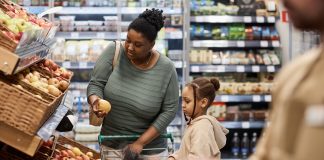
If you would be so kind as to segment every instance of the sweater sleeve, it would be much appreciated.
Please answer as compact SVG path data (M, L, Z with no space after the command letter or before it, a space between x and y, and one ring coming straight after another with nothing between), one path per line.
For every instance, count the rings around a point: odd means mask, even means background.
M188 159L219 159L220 157L220 151L219 147L216 142L213 128L210 123L211 122L206 121L205 123L201 123L198 125L194 126L191 136L191 140L190 144L192 144L189 152Z
M161 109L160 113L155 120L152 125L161 133L163 132L175 117L176 113L178 109L179 103L179 88L176 70L175 69L173 65L172 69L172 73L171 78L167 87L167 89L163 100Z
M112 64L115 52L115 43L110 43L107 47L99 57L91 74L91 76L89 84L87 88L87 97L89 97L91 95L96 95L100 97L101 98L103 98L104 94L103 94L105 86L109 77L112 72Z

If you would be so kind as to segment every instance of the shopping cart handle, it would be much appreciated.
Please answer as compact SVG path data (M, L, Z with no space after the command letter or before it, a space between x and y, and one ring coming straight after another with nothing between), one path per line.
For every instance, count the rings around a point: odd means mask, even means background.
M112 135L108 136L100 135L99 134L98 139L100 145L103 141L116 140L116 139L123 140L134 140L138 139L141 135ZM171 133L166 133L168 134L162 134L158 137L170 139L171 142L174 143L174 139Z

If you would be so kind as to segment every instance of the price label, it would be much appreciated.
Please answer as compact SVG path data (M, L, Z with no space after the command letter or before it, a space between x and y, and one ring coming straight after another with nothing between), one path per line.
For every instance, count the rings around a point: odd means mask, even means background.
M106 38L105 37L105 33L101 32L97 33L97 38L102 39Z
M71 38L75 39L79 38L79 33L77 32L72 32L71 34Z
M182 32L178 32L174 31L175 32L170 32L170 39L181 39L182 37Z
M242 122L242 128L245 129L249 129L250 127L250 123L248 122Z
M245 16L243 20L245 23L252 23L252 17Z
M229 102L229 97L227 96L221 96L221 102Z
M266 95L265 98L266 103L267 102L271 102L272 100L272 99L271 95Z
M219 66L217 66L217 71L220 72L225 72L225 66L221 65Z
M252 72L260 72L260 67L258 66L252 66Z
M237 72L245 72L245 66L237 66Z
M279 41L273 41L272 43L273 47L280 47L280 45Z
M261 41L260 44L261 47L268 47L269 45L268 41Z
M261 96L257 95L255 95L252 97L252 101L255 102L261 102Z
M245 47L245 42L243 41L238 41L237 44L238 47L243 47L241 48Z
M272 17L268 17L268 22L271 23L275 23L275 17L271 16Z
M256 19L257 23L264 23L265 22L265 18L263 17L258 16Z
M88 64L87 66L87 62L79 62L79 68L80 68L82 69L87 68Z
M269 72L275 72L275 66L267 66L268 73Z
M64 68L71 68L71 62L63 62L62 65Z
M79 90L73 90L72 93L75 97L77 97L81 96L81 91Z
M199 66L192 66L191 68L191 72L199 72L200 70Z

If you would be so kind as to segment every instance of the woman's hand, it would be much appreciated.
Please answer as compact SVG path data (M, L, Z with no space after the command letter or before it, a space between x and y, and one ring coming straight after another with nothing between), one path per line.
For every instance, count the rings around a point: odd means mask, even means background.
M107 114L107 113L103 111L98 109L98 105L99 103L100 97L99 97L95 95L91 95L90 97L89 95L89 103L91 108L98 118L102 118L106 116Z
M136 141L135 142L129 145L128 146L132 152L139 154L142 152L144 145Z

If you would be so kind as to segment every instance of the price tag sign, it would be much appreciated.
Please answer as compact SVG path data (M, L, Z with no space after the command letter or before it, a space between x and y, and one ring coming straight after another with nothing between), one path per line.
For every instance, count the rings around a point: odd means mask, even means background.
M237 43L237 47L243 47L241 48L245 47L245 42L243 41L238 41Z
M271 95L266 95L265 98L266 103L267 102L271 102L272 100L272 99Z
M275 66L267 66L268 73L269 72L275 72Z
M258 66L252 66L252 72L260 72L260 67Z
M62 65L64 68L71 68L71 62L63 62Z
M200 70L199 66L192 66L191 68L191 72L199 72Z
M101 32L97 33L97 38L102 39L106 38L105 37L105 33Z
M261 96L257 95L255 95L252 97L252 101L255 102L261 102Z
M264 23L265 22L265 18L263 17L258 16L256 19L257 23Z
M250 127L250 123L248 122L242 122L242 128L245 129L249 129Z
M275 23L275 17L271 16L272 17L268 17L268 22L271 23Z
M87 66L87 62L79 62L79 68L80 68L82 69L87 68L88 64Z
M252 23L252 17L245 16L243 20L245 23Z
M272 43L273 47L280 47L280 45L279 41L273 41Z
M260 44L261 47L268 47L269 45L268 41L261 41Z
M77 32L72 32L71 34L71 38L76 39L80 38L79 37L79 33Z
M237 72L245 72L245 66L237 66Z
M219 66L217 66L217 72L225 72L225 66L221 65Z
M227 96L221 96L221 102L229 102L229 97Z

